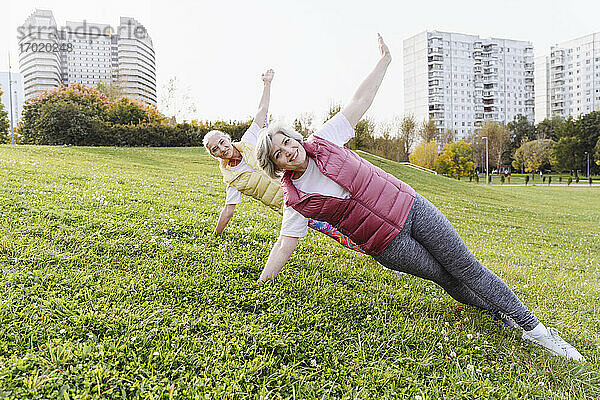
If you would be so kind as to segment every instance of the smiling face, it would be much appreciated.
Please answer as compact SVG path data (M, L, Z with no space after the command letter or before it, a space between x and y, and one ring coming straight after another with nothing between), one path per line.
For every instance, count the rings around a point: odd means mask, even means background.
M233 157L234 153L234 148L229 138L221 134L215 134L208 139L206 146L212 156L224 159L229 159Z
M306 170L308 159L304 147L296 140L278 132L272 136L272 144L270 152L270 157L277 169L281 170L302 171Z

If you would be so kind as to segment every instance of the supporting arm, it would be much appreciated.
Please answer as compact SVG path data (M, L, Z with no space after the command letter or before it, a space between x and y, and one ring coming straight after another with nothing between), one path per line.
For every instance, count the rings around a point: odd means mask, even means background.
M225 228L232 217L234 213L235 209L235 204L226 204L222 210L213 235L220 235Z
M269 280L273 280L281 270L295 249L300 238L281 235L272 249L266 264L259 278L259 283L263 283Z

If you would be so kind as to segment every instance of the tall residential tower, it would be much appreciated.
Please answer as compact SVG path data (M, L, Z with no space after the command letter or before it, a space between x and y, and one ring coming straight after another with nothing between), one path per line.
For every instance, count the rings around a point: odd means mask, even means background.
M405 113L414 115L417 121L432 119L440 133L448 129L456 131L458 137L464 137L474 132L488 120L508 123L520 114L534 122L534 72L533 49L532 42L493 38L482 38L478 36L446 32L426 31L404 40L404 85Z
M536 59L536 85L538 92L536 96L536 121L557 116L564 118L571 116L575 118L582 114L600 110L600 32L571 40L551 47L550 53Z
M36 10L19 29L20 70L23 75L25 98L28 99L49 88L76 83L92 86L99 82L118 82L126 96L140 99L150 104L157 104L156 88L155 56L151 38L142 25L134 19L121 17L119 26L114 28L107 24L88 23L87 21L77 22L67 22L65 26L58 28L51 10Z

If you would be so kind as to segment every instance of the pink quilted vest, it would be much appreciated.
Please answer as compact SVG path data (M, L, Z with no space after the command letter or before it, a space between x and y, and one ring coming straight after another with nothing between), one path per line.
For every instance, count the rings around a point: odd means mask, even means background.
M319 137L312 136L303 145L307 153L315 162L320 172L350 192L350 198L344 199L317 194L304 193L296 188L291 181L292 171L285 171L282 180L285 204L293 208L306 217L328 222L344 234L348 236L368 254L374 255L379 253L387 247L402 228L414 201L415 191L411 187L360 157L349 149L339 146Z

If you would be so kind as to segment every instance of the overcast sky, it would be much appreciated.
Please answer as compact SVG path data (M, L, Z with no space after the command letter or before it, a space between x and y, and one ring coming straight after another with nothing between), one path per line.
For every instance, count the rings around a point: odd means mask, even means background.
M7 57L10 49L13 71L18 71L17 28L35 8L52 10L58 26L63 26L68 21L82 21L106 23L117 27L120 16L134 17L145 26L153 41L156 54L158 94L171 77L177 77L182 90L188 89L197 108L195 119L246 119L252 117L257 108L262 88L259 75L268 68L273 68L276 74L272 89L271 111L275 117L291 121L302 112L313 112L317 119L321 119L332 101L347 102L378 59L376 33L380 31L392 51L393 60L369 114L377 120L386 120L403 113L402 48L404 39L425 30L438 30L529 41L533 43L536 56L546 53L553 44L600 31L600 0L525 0L483 1L479 0L413 1L348 0L340 1L313 0L295 1L256 0L248 1L169 1L153 2L145 0L52 1L8 0L8 14L4 0L0 14L0 72L8 69Z

